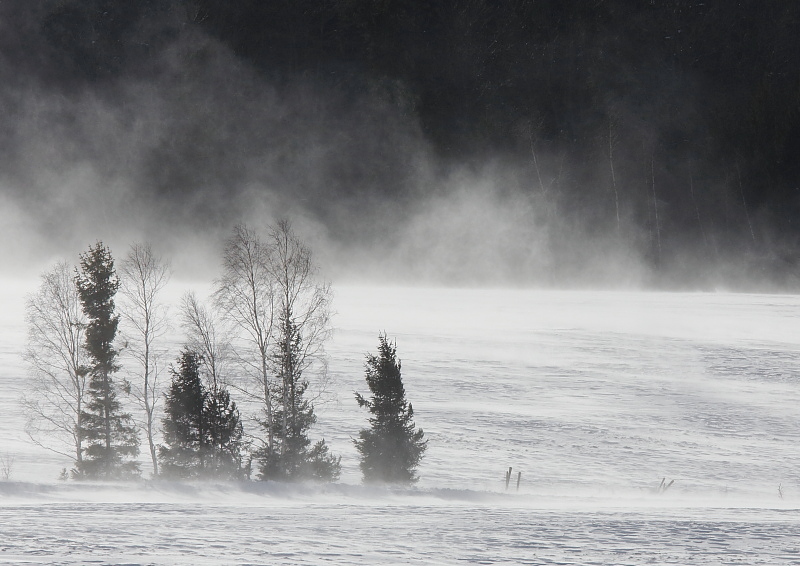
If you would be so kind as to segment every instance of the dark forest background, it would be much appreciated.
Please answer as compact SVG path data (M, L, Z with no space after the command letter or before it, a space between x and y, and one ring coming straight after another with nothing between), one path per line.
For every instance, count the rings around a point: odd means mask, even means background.
M229 202L253 191L267 190L272 208L296 203L325 226L327 236L345 245L385 232L388 239L403 239L403 213L451 188L453 170L503 178L491 198L531 206L530 221L547 225L546 260L530 261L518 250L509 258L520 276L557 284L584 272L579 266L620 247L647 267L647 284L708 287L723 277L735 286L797 287L800 266L800 3L787 1L609 0L580 1L400 0L267 0L195 1L63 0L0 3L4 119L0 133L3 187L31 210L53 193L39 177L43 167L57 177L74 161L91 161L96 180L127 179L126 199L145 199L186 223L222 224L237 212ZM107 108L112 118L87 113L87 104ZM497 268L514 279L515 268ZM471 261L464 251L456 262Z

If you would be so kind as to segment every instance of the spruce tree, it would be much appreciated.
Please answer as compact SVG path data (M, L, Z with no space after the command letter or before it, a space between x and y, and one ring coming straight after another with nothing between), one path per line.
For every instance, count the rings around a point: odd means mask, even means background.
M316 421L313 405L304 397L309 383L303 378L303 341L297 326L291 316L288 310L281 315L279 323L279 336L271 364L277 377L271 422L265 421L261 424L273 439L272 447L266 445L255 454L260 463L260 478L264 480L300 480L335 481L340 475L340 458L329 453L328 447L322 439L312 446L307 433Z
M225 387L221 386L215 391L209 391L206 396L205 412L208 434L208 457L202 475L208 477L227 479L242 479L245 475L242 465L243 428L236 403L231 400L230 395Z
M360 466L365 482L409 483L417 482L416 469L427 447L422 429L415 430L412 405L407 402L401 375L401 363L396 357L396 345L388 342L386 335L380 334L379 339L379 352L377 356L369 353L365 366L365 378L371 393L369 401L356 392L356 399L360 407L366 407L371 414L369 428L360 430L358 439L354 441L361 458Z
M178 359L178 368L171 367L172 382L165 400L165 416L162 421L162 432L165 444L159 447L159 458L161 466L161 474L166 477L183 479L196 475L198 470L203 469L205 449L204 442L207 436L207 426L204 421L205 397L200 375L201 356L190 350L184 348Z
M85 332L86 348L90 363L83 369L90 377L88 391L89 398L81 420L82 432L85 440L84 457L77 467L76 476L84 478L118 479L139 476L139 464L135 459L139 452L139 439L130 414L122 412L113 375L119 368L116 362L118 351L113 347L120 317L115 314L115 297L119 284L110 250L99 242L80 257L80 269L76 271L75 282L84 312L88 321Z
M209 478L240 479L243 475L241 460L243 430L238 409L225 388L221 386L209 389L203 383L201 376L203 358L199 353L185 348L178 359L178 369L172 368L172 384L166 397L165 410L166 415L162 422L165 444L158 449L163 476L183 479L188 478Z

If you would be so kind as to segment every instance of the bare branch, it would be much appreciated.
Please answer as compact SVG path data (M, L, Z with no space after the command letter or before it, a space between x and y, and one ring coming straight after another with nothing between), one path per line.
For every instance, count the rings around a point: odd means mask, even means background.
M149 244L136 243L132 245L127 256L120 265L120 277L121 289L124 300L121 306L124 324L123 334L127 341L126 353L136 360L140 370L138 378L131 380L131 393L144 411L144 417L140 425L146 432L151 456L154 476L158 476L158 465L154 435L155 417L162 390L160 383L162 365L158 363L166 356L166 350L158 347L159 341L169 329L167 306L160 302L159 296L171 277L170 265L156 255Z
M268 365L275 320L276 287L270 269L270 258L272 250L261 240L255 232L243 225L237 225L227 241L223 255L223 274L216 284L214 299L216 304L238 331L238 341L243 345L236 349L239 365L250 379L250 385L244 384L240 388L248 397L258 400L262 406L266 422L272 422L271 378ZM271 435L268 444L272 446Z
M30 379L21 402L26 414L26 432L34 443L55 453L74 458L76 464L82 461L81 417L88 381L86 366L88 358L84 348L84 332L86 321L73 279L73 268L63 260L42 275L39 290L26 300L26 320L28 327L28 337L24 358L29 368Z
M187 336L187 344L189 348L201 354L206 375L215 394L225 378L225 366L230 356L230 342L228 334L221 325L217 311L203 304L193 292L185 294L182 299L181 313L182 323Z

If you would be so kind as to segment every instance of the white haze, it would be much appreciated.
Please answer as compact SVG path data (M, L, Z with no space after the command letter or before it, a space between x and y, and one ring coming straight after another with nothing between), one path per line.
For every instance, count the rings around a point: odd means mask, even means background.
M708 254L698 241L684 241L682 226L672 225L669 202L659 202L664 230L642 220L651 206L649 191L613 191L608 169L581 180L563 155L539 146L535 155L498 153L456 157L439 154L423 129L411 90L398 81L375 78L349 88L347 79L294 76L279 80L252 68L227 46L191 25L172 38L175 14L142 30L141 46L157 41L145 68L86 82L76 78L51 85L32 75L14 72L10 61L0 61L0 103L10 110L4 118L5 151L0 164L0 241L4 242L0 276L35 276L59 258L74 258L99 239L121 257L132 242L149 241L183 277L209 279L217 267L221 242L237 222L259 228L288 217L303 240L312 247L326 274L337 282L418 285L644 288L656 286L708 290L724 287L759 289L780 288L768 272L747 268L750 251ZM508 135L527 148L537 134L531 124L522 124ZM12 44L29 31L0 25ZM642 165L617 158L618 174ZM698 181L697 190L713 196L713 188ZM789 275L781 288L791 288L797 279ZM709 238L726 238L707 227ZM708 178L723 178L718 170Z
M569 175L556 156L540 155L542 175L534 175L530 165L490 154L468 162L450 162L435 153L426 139L402 85L383 84L355 93L297 77L279 84L261 75L212 38L188 31L155 55L146 77L123 76L80 88L48 89L29 76L8 76L0 97L15 113L7 119L12 157L0 176L0 237L4 244L0 275L36 275L58 258L72 258L100 239L120 257L132 242L148 240L186 277L207 278L217 262L220 243L237 222L263 227L279 218L291 218L298 234L310 244L326 273L337 281L415 284L580 286L589 284L627 288L647 283L649 267L642 255L648 236L631 227L624 239L612 230L587 228L580 220L582 206L593 210L594 204L558 202L557 178Z
M800 297L792 295L702 294L371 287L336 287L336 333L328 348L336 401L320 406L312 438L324 437L344 464L341 482L331 485L133 483L129 484L61 483L55 476L71 463L38 449L26 441L18 398L25 387L25 371L18 353L23 345L22 296L35 288L36 281L4 282L0 319L0 417L1 453L15 457L11 481L0 483L0 564L216 564L275 563L298 564L492 563L565 564L789 564L798 561L797 533L800 523L800 425L796 415L800 399L800 342L796 334ZM415 488L362 487L352 440L367 419L353 399L353 391L364 391L363 354L375 350L379 330L397 341L407 395L430 442ZM502 474L513 465L512 488L506 493ZM655 493L663 477L675 483L664 493ZM177 297L185 286L176 282L169 293ZM516 473L522 473L519 491L515 490Z

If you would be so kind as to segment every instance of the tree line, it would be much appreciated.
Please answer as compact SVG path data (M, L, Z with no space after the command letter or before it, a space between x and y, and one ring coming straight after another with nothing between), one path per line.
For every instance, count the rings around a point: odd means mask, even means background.
M341 474L341 457L332 453L324 439L313 441L309 435L317 419L313 406L328 383L325 343L331 334L331 285L321 278L309 248L296 236L288 222L278 222L264 236L242 224L235 227L224 245L222 271L209 301L200 300L192 291L182 297L178 317L185 341L172 363L163 340L173 321L162 294L171 276L169 264L146 244L133 244L117 270L111 250L100 241L80 255L77 268L62 260L42 276L40 289L27 300L28 339L25 357L30 369L30 383L22 402L27 414L26 431L34 443L73 460L72 478L112 480L138 478L142 472L138 458L143 437L151 460L153 477L180 479L251 479L286 481L336 481ZM371 397L355 394L358 405L370 411L369 427L360 431L356 444L364 481L412 482L427 445L423 431L415 427L412 405L406 401L395 345L380 334L378 355L368 354L364 372ZM234 396L258 408L258 415L244 420ZM121 377L122 357L133 366ZM134 416L124 398L139 406Z

